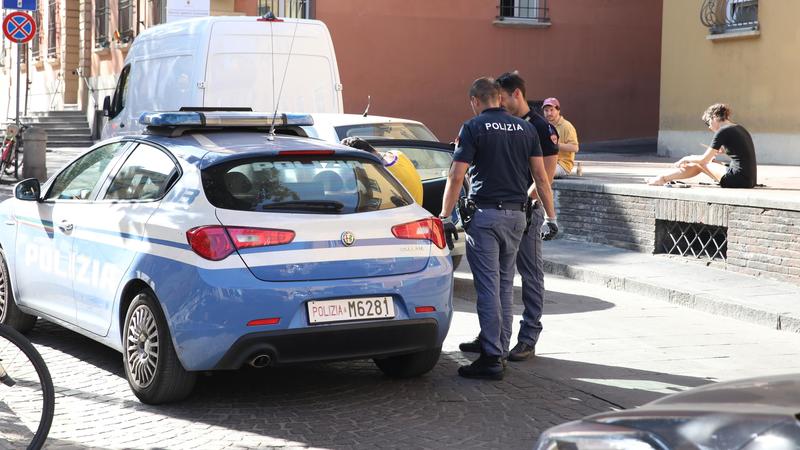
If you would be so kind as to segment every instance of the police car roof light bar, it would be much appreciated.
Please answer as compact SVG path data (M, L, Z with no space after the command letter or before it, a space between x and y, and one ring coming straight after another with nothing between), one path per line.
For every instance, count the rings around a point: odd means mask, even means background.
M244 127L287 126L310 126L314 124L313 118L309 114L249 112L236 111L192 112L144 112L139 119L140 124L149 127L185 127L192 128L215 127Z

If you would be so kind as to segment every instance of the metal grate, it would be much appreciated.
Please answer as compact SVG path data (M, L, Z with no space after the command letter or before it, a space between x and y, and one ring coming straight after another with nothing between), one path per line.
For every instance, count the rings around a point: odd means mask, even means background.
M109 13L108 0L95 0L94 20L95 32L95 48L104 48L109 46L110 42L108 34L108 17Z
M719 260L725 261L727 250L727 227L715 226L703 224L657 220L656 226L658 241L656 253L671 254L683 256L691 256L698 259Z
M540 22L549 22L547 0L499 0L498 7L499 13L496 19L503 20L512 18L517 19L523 19Z
M57 56L57 41L58 19L56 5L56 0L50 0L48 7L48 46L47 53L48 57L53 58Z
M136 19L133 17L134 9L132 4L132 0L119 0L118 7L119 8L118 15L118 23L119 39L122 43L126 43L132 41L134 36L133 23L134 25Z
M309 0L258 0L258 15L262 16L271 10L277 17L296 18L310 18L310 9Z
M36 27L36 31L33 37L30 42L31 53L32 59L38 59L40 56L40 43L39 38L41 31L41 16L38 9L32 12L32 13Z
M722 34L733 31L752 30L759 30L758 13L758 0L704 0L701 7L700 18L703 25L709 28L710 34Z

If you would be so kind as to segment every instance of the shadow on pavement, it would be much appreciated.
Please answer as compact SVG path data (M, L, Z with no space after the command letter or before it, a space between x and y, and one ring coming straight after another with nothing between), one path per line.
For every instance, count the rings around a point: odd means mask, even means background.
M623 408L632 408L657 399L666 395L714 382L714 379L669 374L644 370L574 361L539 355L532 360L518 363L520 370L530 370L540 376L560 380L572 387L591 394Z
M615 307L613 303L598 299L598 298L554 291L547 290L545 293L544 308L544 315L569 314L582 313L605 310ZM473 288L470 293L460 288L456 298L466 300L465 302L459 301L454 301L454 310L460 312L476 313L475 304L476 299ZM523 309L521 297L521 291L519 287L515 285L514 294L514 314L521 314ZM456 283L465 282L457 280ZM469 281L471 287L471 281Z

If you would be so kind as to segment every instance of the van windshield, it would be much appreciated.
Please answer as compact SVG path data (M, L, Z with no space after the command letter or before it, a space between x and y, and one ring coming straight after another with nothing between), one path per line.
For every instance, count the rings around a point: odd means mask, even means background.
M429 129L423 125L411 123L371 123L369 124L363 124L340 126L335 127L337 135L340 140L350 137L376 137L392 139L402 139L432 141L438 141Z
M324 214L344 214L382 210L410 205L414 201L394 177L389 174L380 163L370 160L338 155L324 156L315 155L298 157L263 157L245 160L239 160L207 168L202 173L203 186L207 197L214 206L219 208L246 211Z

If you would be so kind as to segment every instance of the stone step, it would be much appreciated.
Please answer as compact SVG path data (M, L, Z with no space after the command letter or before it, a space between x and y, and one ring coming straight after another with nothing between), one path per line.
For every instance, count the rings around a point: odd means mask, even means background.
M91 140L90 136L86 134L61 134L47 137L48 142L63 141L89 140Z
M74 126L66 126L62 125L56 126L37 126L36 128L43 130L49 134L54 133L64 132L75 133L90 133L90 128L85 124L77 124Z
M44 124L63 123L67 124L80 123L86 124L88 123L85 117L74 117L76 118L68 117L44 117L31 118L27 120L23 120L24 123L36 125L39 124Z
M48 128L42 127L37 128L46 132L48 136L56 134L78 134L91 135L91 130L84 125L83 126L67 127L52 127Z
M68 142L56 141L52 142L48 140L47 145L48 148L64 147L79 147L87 149L93 145L94 145L94 141L90 140L86 140L82 141L66 141Z
M79 110L72 111L66 110L60 110L58 111L36 111L28 113L28 117L81 117L85 118L87 114Z

